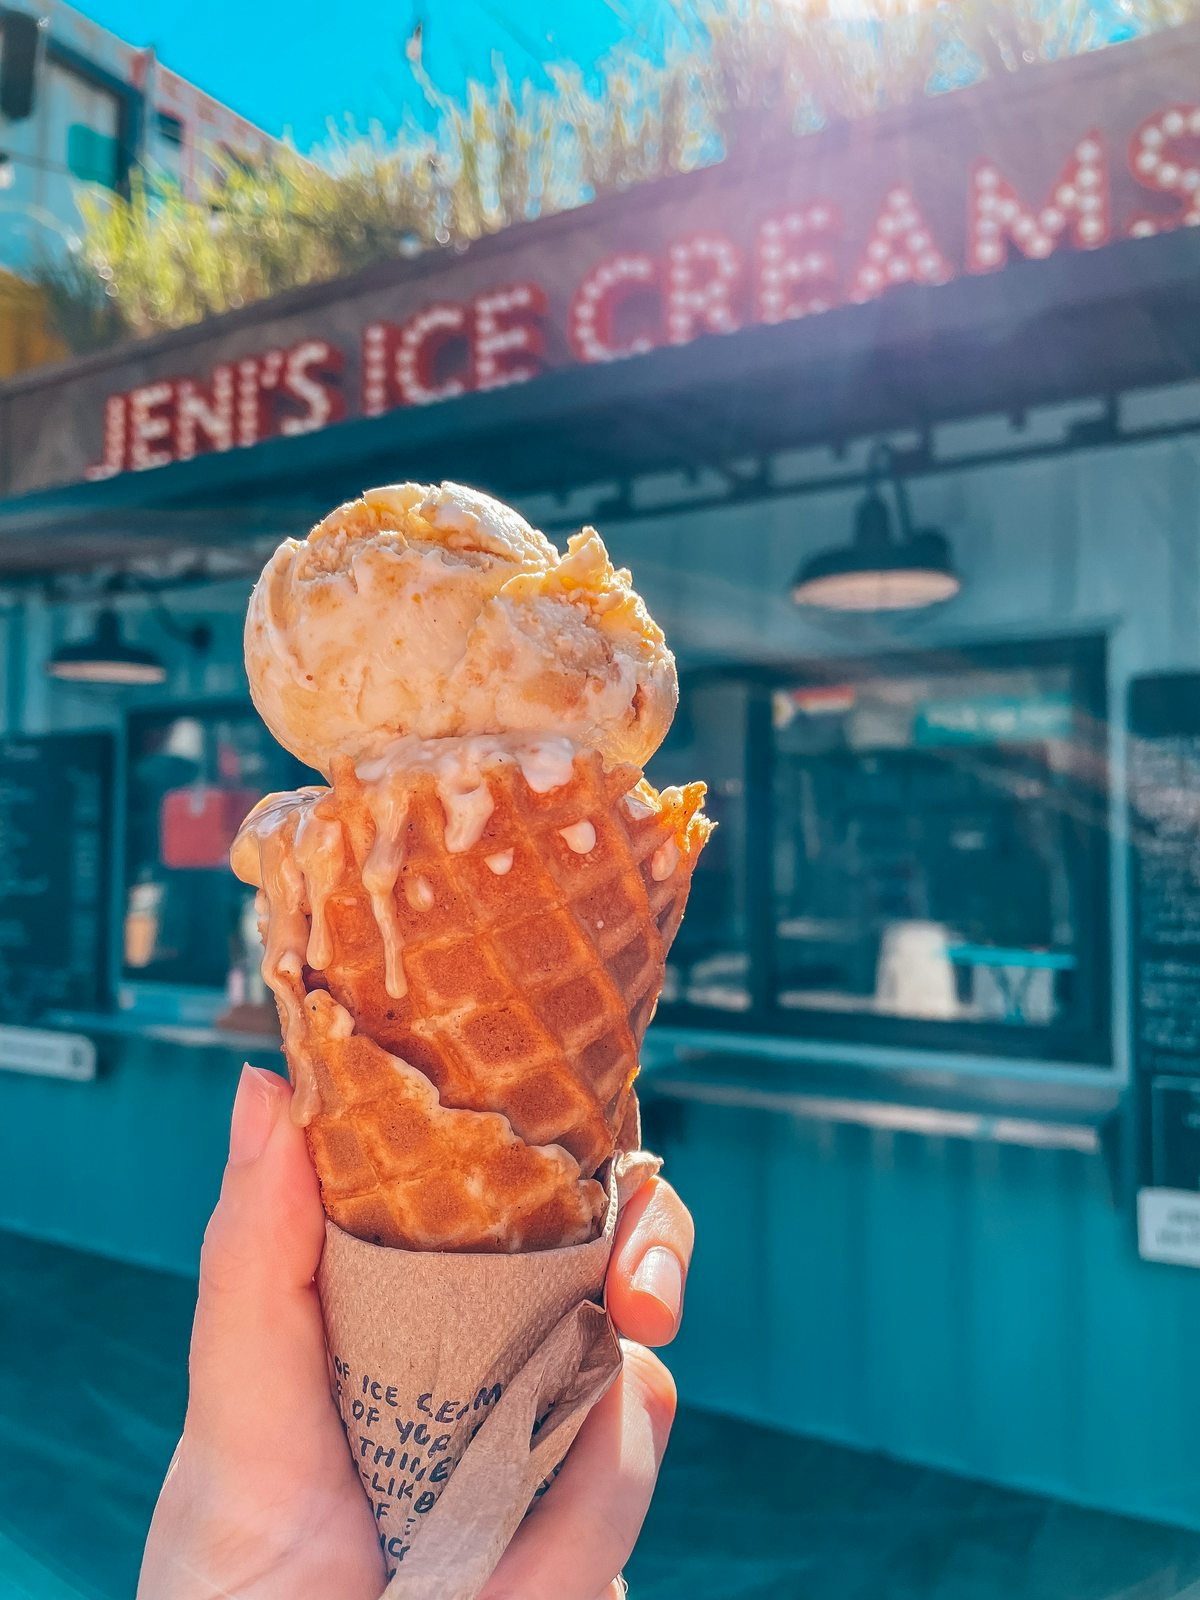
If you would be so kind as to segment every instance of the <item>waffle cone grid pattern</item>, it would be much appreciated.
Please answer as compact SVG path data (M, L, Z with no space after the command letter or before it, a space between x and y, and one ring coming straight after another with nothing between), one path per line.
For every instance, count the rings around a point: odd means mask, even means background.
M345 1230L375 1243L421 1249L526 1250L578 1243L594 1235L606 1202L601 1179L628 1111L642 1040L662 987L665 958L684 911L695 862L712 825L702 816L703 784L656 793L631 766L606 771L597 755L577 755L569 782L542 795L530 788L515 761L496 765L485 774L494 807L476 844L456 855L446 847L446 814L431 775L414 773L402 825L402 868L393 894L407 993L388 994L382 931L361 875L377 833L368 789L347 763L334 772L333 788L299 796L291 831L306 804L322 822L341 825L343 871L324 908L331 957L319 971L306 966L279 997L292 1074L311 1072L319 1104L307 1130L327 1212Z

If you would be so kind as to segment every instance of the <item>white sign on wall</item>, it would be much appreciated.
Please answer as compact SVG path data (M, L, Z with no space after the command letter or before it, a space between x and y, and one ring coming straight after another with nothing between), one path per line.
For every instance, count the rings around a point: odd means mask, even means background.
M0 1069L79 1081L93 1080L96 1075L96 1055L94 1043L84 1036L54 1031L0 1025Z
M1138 1192L1138 1230L1139 1252L1143 1259L1170 1264L1200 1266L1200 1192L1162 1188L1144 1188Z

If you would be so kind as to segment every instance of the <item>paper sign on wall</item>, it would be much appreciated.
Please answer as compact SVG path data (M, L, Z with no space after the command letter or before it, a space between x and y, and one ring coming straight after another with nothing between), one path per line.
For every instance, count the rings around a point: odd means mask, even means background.
M1139 1253L1146 1261L1200 1267L1200 1192L1145 1187L1138 1192L1138 1229Z

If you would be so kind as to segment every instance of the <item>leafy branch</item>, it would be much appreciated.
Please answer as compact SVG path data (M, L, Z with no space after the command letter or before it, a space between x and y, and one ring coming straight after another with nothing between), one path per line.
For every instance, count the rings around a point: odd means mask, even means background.
M490 85L471 82L462 101L442 93L425 68L418 36L406 50L407 64L437 118L433 134L408 127L395 136L334 131L316 160L284 147L252 171L230 160L192 197L152 173L140 176L127 200L96 188L79 193L81 237L74 254L33 270L56 333L75 352L176 327L303 285L344 276L369 264L439 246L461 246L481 235L778 139L1095 48L1112 36L1115 22L1128 34L1171 28L1200 14L1200 0L1114 0L1107 33L1097 20L1103 8L1076 0L865 0L847 11L824 0L674 0L677 41L656 61L630 45L617 51L589 78L575 65L547 66L548 88L514 87L498 57Z

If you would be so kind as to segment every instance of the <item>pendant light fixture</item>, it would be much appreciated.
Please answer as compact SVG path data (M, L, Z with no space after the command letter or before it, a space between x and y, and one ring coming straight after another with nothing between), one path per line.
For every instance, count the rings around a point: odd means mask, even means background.
M937 529L913 529L906 487L896 471L893 451L885 443L876 446L868 461L868 491L856 510L853 540L847 545L822 552L802 564L790 592L797 605L844 612L882 612L919 609L950 600L962 589L946 536ZM885 478L890 481L899 519L899 538L893 530L891 513L880 487Z
M97 615L93 631L85 638L60 645L45 663L48 676L60 682L127 687L159 685L167 679L167 666L156 653L125 640L117 611L111 603L106 603ZM107 602L116 595L132 591L144 593L150 596L150 609L163 631L201 654L211 645L212 632L209 624L180 625L163 604L156 586L134 574L121 572L108 580L102 592Z
M117 612L107 606L98 615L94 631L85 639L60 646L49 659L46 669L49 676L63 682L130 686L161 684L167 676L165 664L154 653L128 643L123 637Z

